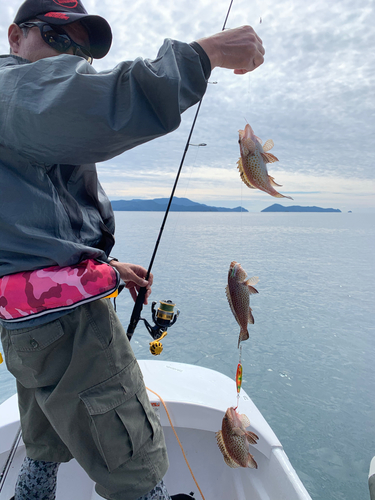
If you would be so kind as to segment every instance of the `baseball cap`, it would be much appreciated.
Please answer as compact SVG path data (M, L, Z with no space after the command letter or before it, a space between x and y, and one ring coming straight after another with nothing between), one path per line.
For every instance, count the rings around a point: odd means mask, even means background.
M111 29L107 21L100 16L88 14L80 0L25 0L19 9L14 20L14 24L19 24L36 18L52 25L56 25L63 26L79 20L88 32L90 43L90 52L94 58L99 59L104 57L109 51L112 41L112 34Z

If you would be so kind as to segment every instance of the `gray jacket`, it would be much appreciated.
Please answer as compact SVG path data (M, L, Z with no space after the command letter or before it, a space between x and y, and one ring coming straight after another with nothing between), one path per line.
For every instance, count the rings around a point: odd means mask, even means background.
M181 113L200 100L206 90L207 76L202 65L202 57L188 44L166 39L155 61L137 59L131 62L122 62L112 70L98 73L85 61L79 57L66 55L43 59L33 63L12 55L0 56L0 276L55 265L64 266L74 264L86 258L106 259L114 243L114 217L110 203L98 180L95 163L107 160L133 147L167 133L179 127Z

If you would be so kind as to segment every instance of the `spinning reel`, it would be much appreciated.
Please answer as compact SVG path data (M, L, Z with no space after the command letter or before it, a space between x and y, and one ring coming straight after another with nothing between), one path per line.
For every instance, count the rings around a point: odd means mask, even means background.
M151 326L146 319L140 318L144 323L149 333L154 340L150 344L150 352L154 355L158 355L162 352L163 348L161 341L167 334L167 329L175 324L180 312L178 309L174 311L175 304L170 300L162 300L157 310L156 309L156 301L152 302L152 319L155 326Z

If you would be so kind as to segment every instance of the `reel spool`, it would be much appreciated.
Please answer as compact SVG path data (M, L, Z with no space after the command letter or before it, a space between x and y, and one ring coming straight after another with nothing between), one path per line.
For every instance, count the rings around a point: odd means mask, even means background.
M178 309L174 311L175 305L171 300L162 300L157 310L156 309L156 301L152 302L152 319L155 326L151 326L145 318L139 318L143 320L146 327L151 336L154 340L150 344L150 352L154 355L158 355L162 352L163 348L161 341L167 334L167 329L175 324L180 312Z

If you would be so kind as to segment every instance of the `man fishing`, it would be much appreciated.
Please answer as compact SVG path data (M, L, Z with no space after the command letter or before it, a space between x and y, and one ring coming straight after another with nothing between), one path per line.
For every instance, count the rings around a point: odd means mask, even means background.
M171 499L162 480L168 468L168 459L161 426L150 405L141 373L125 333L107 296L117 288L121 277L135 300L140 287L147 287L145 302L151 292L152 274L146 282L146 269L139 265L119 262L109 255L114 244L114 217L110 203L98 181L95 163L107 160L133 147L173 131L179 126L182 112L199 101L204 94L211 71L217 65L243 75L263 63L264 51L261 40L250 26L227 30L189 44L166 39L154 61L139 58L132 62L121 62L111 71L96 73L91 64L93 60L103 58L110 49L112 36L109 24L101 17L88 14L79 0L26 0L20 7L8 33L11 54L0 56L0 326L1 336L7 367L16 378L23 438L27 454L16 485L14 500L55 500L58 465L74 457L94 481L99 495L110 500Z

